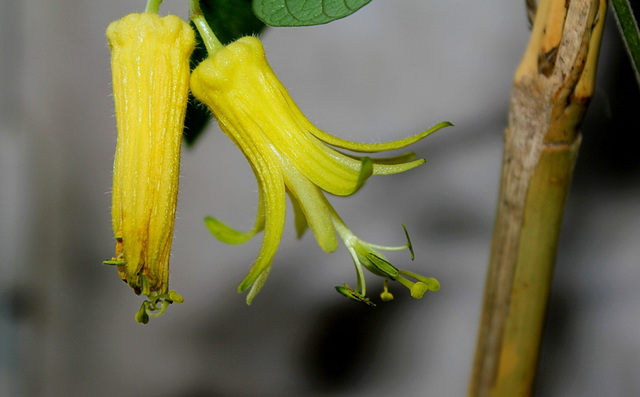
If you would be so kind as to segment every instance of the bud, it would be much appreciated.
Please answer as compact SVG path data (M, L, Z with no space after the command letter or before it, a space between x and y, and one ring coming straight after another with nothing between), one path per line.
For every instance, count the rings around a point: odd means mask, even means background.
M151 305L142 306L154 308L158 300L171 296L168 287L169 261L177 200L181 141L189 89L189 59L195 45L194 32L187 23L172 15L161 17L154 13L131 14L111 23L106 32L112 57L113 93L118 133L113 173L112 204L112 220L116 243L116 257L104 263L116 265L120 277L132 287L137 294L143 293L151 299ZM139 320L147 319L146 313L138 313Z

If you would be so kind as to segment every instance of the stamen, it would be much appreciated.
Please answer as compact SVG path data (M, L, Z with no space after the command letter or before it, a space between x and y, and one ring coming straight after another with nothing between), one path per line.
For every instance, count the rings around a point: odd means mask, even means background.
M384 289L380 296L383 302L388 302L394 299L394 297L388 290L388 283L389 279L388 278L384 280Z
M429 290L433 291L434 292L439 290L440 289L440 285L438 281L434 278L425 277L415 273L404 270L400 270L398 273L403 274L416 279L419 280L427 285Z
M149 321L149 317L159 317L165 312L170 304L175 303L181 303L185 300L183 297L173 290L172 290L167 293L155 296L148 296L150 300L145 300L142 304L138 312L136 313L135 318L138 323L147 324Z
M135 317L136 322L143 324L147 324L149 321L149 317L147 313L147 306L149 302L145 300L142 304L139 310L136 314Z
M428 289L427 285L421 281L415 282L417 283L412 282L404 277L400 276L396 279L398 281L410 290L412 297L416 299L421 299Z

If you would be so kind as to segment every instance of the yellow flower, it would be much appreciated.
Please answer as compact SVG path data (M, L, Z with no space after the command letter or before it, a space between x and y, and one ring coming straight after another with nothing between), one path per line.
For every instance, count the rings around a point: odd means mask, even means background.
M294 209L296 229L299 237L309 225L322 250L333 252L338 246L337 233L352 254L358 273L358 286L356 292L347 287L337 287L338 291L353 299L367 302L361 266L388 280L406 280L394 266L381 266L382 262L389 264L375 249L402 249L410 247L386 247L369 244L355 237L342 221L325 197L323 191L340 196L347 196L356 192L371 175L383 175L399 173L413 168L423 163L411 153L391 158L378 159L347 154L329 146L364 153L381 152L405 147L452 123L443 122L425 132L394 142L367 144L348 141L330 135L316 128L300 111L267 62L261 42L256 37L244 37L227 46L207 42L206 37L211 34L197 14L192 18L204 38L210 54L192 73L190 85L193 95L210 109L224 132L241 150L251 165L257 180L259 189L259 203L257 219L252 231L240 233L214 218L207 218L206 223L212 233L222 241L233 244L242 244L258 232L264 230L262 247L254 264L237 289L241 292L252 286L247 298L249 304L265 282L282 235L285 221L285 192L289 195ZM419 281L415 296L411 286L413 297L420 298L426 289L420 293L419 289L429 284ZM435 290L437 281L428 278L431 288ZM411 272L403 274L415 277Z
M112 221L116 244L116 257L103 263L117 265L118 275L133 288L136 294L145 294L151 300L144 302L136 318L139 322L147 322L149 314L160 315L169 303L182 301L181 297L168 289L169 262L177 200L181 140L189 88L189 59L195 45L194 32L188 24L175 15L161 17L154 13L146 12L138 14L131 14L111 23L106 32L112 57L113 92L118 133L113 173L112 204Z

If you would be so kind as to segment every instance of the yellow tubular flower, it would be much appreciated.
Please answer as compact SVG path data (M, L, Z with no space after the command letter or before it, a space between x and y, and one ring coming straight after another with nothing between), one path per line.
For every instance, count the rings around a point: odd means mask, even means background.
M113 174L112 203L112 220L116 243L116 256L105 264L117 265L119 276L132 287L137 294L141 293L149 297L136 317L139 322L148 322L148 315L160 315L169 303L182 301L181 297L168 289L169 262L177 200L181 141L189 89L189 59L195 45L194 33L189 24L172 15L161 17L154 13L145 13L127 15L122 19L111 23L106 32L112 57L113 92L118 133Z
M241 150L251 165L258 182L259 192L258 217L251 232L239 232L210 217L205 220L210 231L219 239L227 243L241 244L264 228L263 244L257 258L248 274L237 289L241 292L254 285L246 299L250 303L265 281L282 235L285 219L285 193L289 194L296 217L296 230L300 236L309 225L323 251L331 252L337 248L337 232L352 253L358 272L358 291L339 287L338 291L355 300L366 301L361 265L372 271L376 267L363 264L356 253L363 253L360 257L365 258L371 248L400 249L409 247L390 247L374 246L357 239L346 227L324 196L323 191L342 196L351 195L360 188L369 176L400 173L424 163L422 159L415 160L412 153L392 158L376 159L345 154L327 145L358 152L371 153L403 148L452 123L443 122L427 131L399 141L367 144L348 141L330 135L318 129L304 116L274 73L267 61L261 41L254 37L244 37L226 46L208 45L209 57L198 65L191 75L191 89L194 96L208 107L216 118L222 130ZM396 268L394 272L378 271L373 273L394 280L404 280ZM204 37L210 34L199 16L195 15L192 19Z

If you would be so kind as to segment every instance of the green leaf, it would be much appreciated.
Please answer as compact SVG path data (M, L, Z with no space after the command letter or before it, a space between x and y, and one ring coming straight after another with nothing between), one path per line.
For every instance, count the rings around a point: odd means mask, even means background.
M371 1L372 0L253 0L253 8L256 15L269 26L310 26L328 23L333 21L350 15Z
M637 23L632 12L630 4L628 0L612 0L612 4L617 23L622 36L633 66L638 84L640 84L640 34Z
M259 34L264 28L265 24L257 18L252 11L251 0L200 0L200 5L205 18L217 37L223 44L227 44L243 36ZM211 115L206 107L198 102L194 97L190 95L186 115L184 131L184 137L188 146L192 146L196 140L201 134L211 118ZM199 63L207 57L206 49L196 29L196 37L197 43L196 48L191 57L191 69L195 68Z

